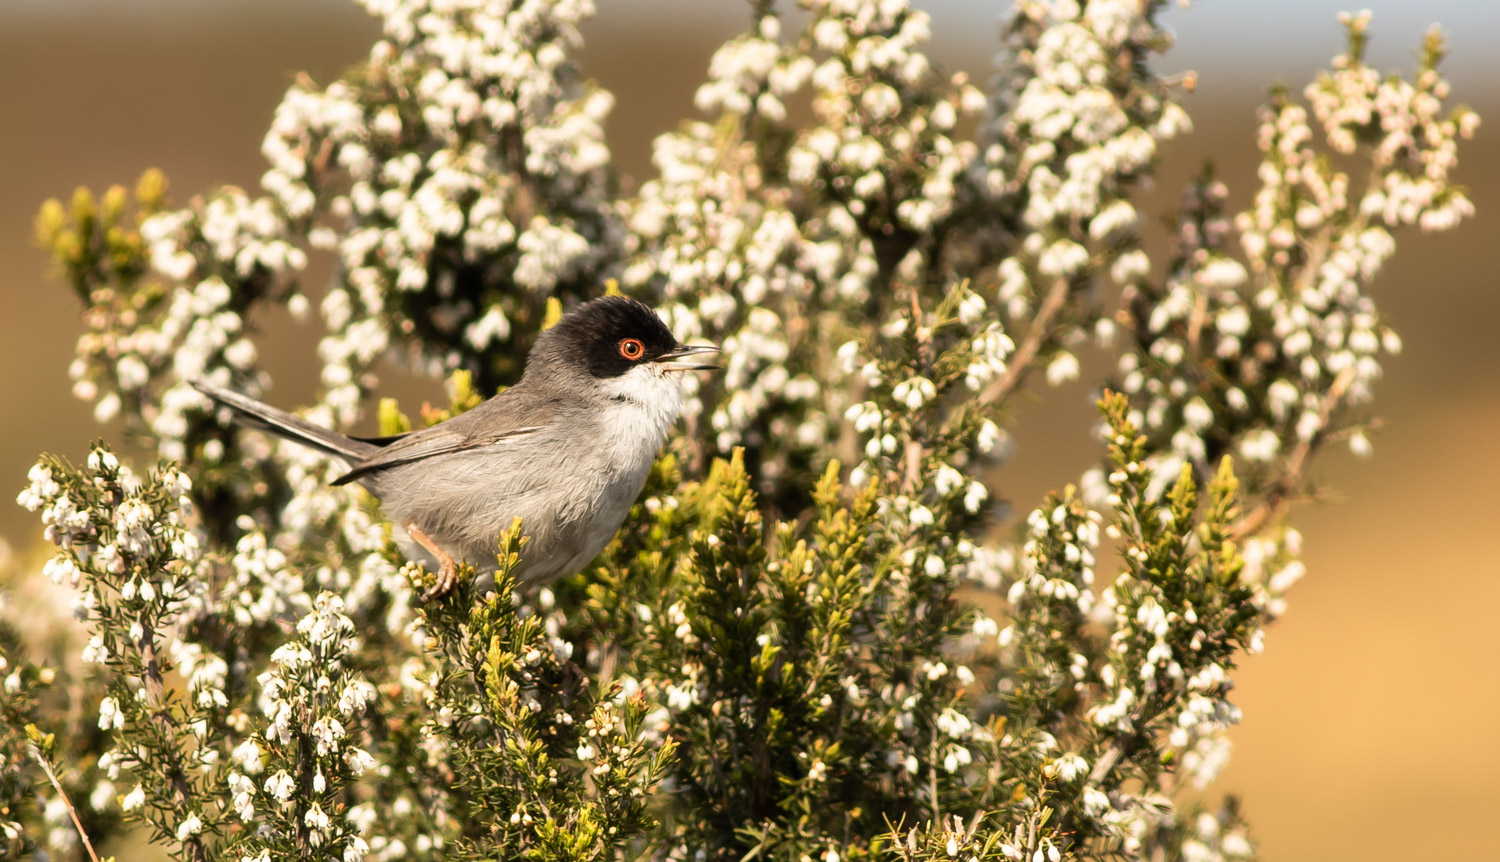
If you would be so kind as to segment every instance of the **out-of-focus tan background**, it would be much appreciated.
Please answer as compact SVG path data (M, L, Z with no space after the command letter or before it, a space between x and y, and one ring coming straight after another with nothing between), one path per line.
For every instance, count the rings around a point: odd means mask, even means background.
M1293 590L1289 614L1271 630L1265 655L1248 659L1237 677L1245 720L1235 733L1236 759L1212 790L1240 793L1268 859L1500 858L1492 827L1500 768L1500 583L1496 562L1500 349L1494 227L1500 207L1500 152L1489 127L1462 150L1462 172L1480 214L1453 234L1399 236L1400 250L1374 291L1405 340L1405 355L1388 362L1376 409L1388 421L1370 463L1329 452L1315 473L1345 499L1300 510L1310 576ZM70 394L66 370L78 330L77 305L30 241L32 215L46 196L67 197L76 185L131 184L147 166L166 170L177 202L220 181L254 189L262 169L259 142L281 93L299 69L323 84L364 55L378 28L361 9L337 0L134 0L5 0L0 9L0 399L8 419L0 429L0 534L21 555L39 536L33 517L9 503L39 450L80 458L95 435L120 443L118 427L100 427ZM1210 151L1241 204L1254 183L1253 110L1263 86L1279 79L1298 87L1341 46L1336 0L1211 0L1167 16L1180 41L1161 68L1197 70L1202 85L1187 102L1198 132L1167 150L1154 206L1161 213ZM585 69L618 97L608 131L618 164L639 181L650 176L650 140L693 112L690 100L715 45L745 25L747 5L735 0L600 0L600 16L586 28ZM1373 59L1383 68L1407 68L1426 23L1440 20L1453 35L1452 79L1459 97L1500 123L1499 3L1489 0L1364 0L1375 12ZM1076 475L1093 457L1085 386L1051 392L1020 415L1018 456L1006 470L1004 491L1022 513L1047 489ZM943 66L987 78L1002 4L916 0L933 14L933 55ZM277 317L263 322L277 401L294 404L312 395L312 381L293 382L312 357L314 332ZM437 385L404 380L396 391L409 398L438 397Z

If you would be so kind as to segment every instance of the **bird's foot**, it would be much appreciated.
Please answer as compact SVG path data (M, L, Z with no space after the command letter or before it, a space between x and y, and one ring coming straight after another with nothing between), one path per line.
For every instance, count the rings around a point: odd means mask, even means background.
M447 553L412 520L408 520L403 524L403 528L411 538L438 560L439 566L435 583L422 594L422 600L426 602L442 597L451 591L458 581L458 567L452 556Z
M424 602L431 601L446 595L454 588L458 580L458 567L454 560L446 554L440 558L440 565L434 584L421 594Z

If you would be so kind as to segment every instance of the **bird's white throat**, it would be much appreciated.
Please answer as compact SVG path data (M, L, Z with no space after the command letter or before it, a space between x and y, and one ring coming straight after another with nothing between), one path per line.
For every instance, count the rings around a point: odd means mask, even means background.
M632 368L622 375L600 381L600 388L607 400L601 411L606 433L614 441L637 441L642 448L651 450L649 457L653 459L682 410L683 400L678 374L652 362Z

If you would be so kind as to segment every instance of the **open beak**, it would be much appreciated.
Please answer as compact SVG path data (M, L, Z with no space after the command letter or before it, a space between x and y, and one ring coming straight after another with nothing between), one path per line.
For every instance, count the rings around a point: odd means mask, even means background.
M695 345L693 346L679 346L675 349L659 356L653 361L672 363L663 366L663 370L670 371L684 371L717 370L722 366L713 364L678 362L674 360L706 353L717 352L719 347L711 345Z

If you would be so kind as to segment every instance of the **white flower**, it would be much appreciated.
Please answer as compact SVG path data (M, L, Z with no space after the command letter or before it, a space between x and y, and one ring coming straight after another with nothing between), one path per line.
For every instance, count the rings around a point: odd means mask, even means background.
M124 722L124 717L115 698L111 696L106 696L100 701L98 727L102 730L118 730L123 728Z
M305 825L314 830L327 830L331 824L331 819L327 813L322 810L320 805L315 801L304 816L304 821Z
M968 292L960 302L957 311L957 316L960 322L966 325L972 325L982 318L986 311L986 304L983 298L976 293Z
M290 800L295 788L295 782L291 775L284 770L282 770L269 777L263 786L266 793L284 805Z
M937 727L951 738L956 739L962 739L968 736L973 730L973 726L970 720L964 715L948 707L938 716Z
M1248 432L1242 439L1239 445L1240 452L1248 461L1268 461L1275 456L1280 447L1280 439L1274 432L1264 429Z
M346 766L354 776L359 776L376 765L374 757L364 749L356 747L348 747L343 755Z
M1213 412L1201 398L1195 398L1183 408L1183 415L1184 421L1188 427L1197 430L1207 429L1213 424L1214 416Z
M375 698L376 692L374 686L363 680L356 679L350 681L345 687L339 699L339 711L348 718L362 712L367 704Z
M997 637L999 630L998 624L992 619L987 616L981 615L973 622L972 631L975 636L981 638L986 638Z
M1060 351L1047 366L1046 373L1046 379L1049 384L1055 386L1074 379L1078 377L1080 367L1077 359L1073 354L1066 351Z
M1108 797L1100 790L1092 786L1088 786L1084 789L1083 802L1085 810L1094 817L1098 817L1111 810L1113 806Z
M975 442L975 448L981 453L987 453L993 450L1003 434L996 423L988 419L984 419L981 423Z
M134 789L121 798L120 804L122 809L127 812L136 810L145 804L145 792L142 785L138 784Z
M941 497L947 497L963 484L965 480L962 474L950 465L945 463L939 466L933 477L933 487Z
M963 502L965 511L971 514L977 514L981 506L989 497L988 489L978 480L973 480L968 485Z
M1110 272L1112 279L1121 284L1129 284L1144 278L1150 271L1150 259L1144 252L1137 249L1126 252L1118 257L1113 264Z
M1088 252L1083 246L1066 239L1060 239L1047 248L1039 260L1037 266L1038 272L1044 275L1055 276L1067 276L1075 273L1088 263Z
M1323 428L1323 419L1318 413L1310 410L1305 412L1299 417L1296 427L1296 434L1300 440L1310 440Z
M1373 453L1373 447L1369 439L1363 431L1357 431L1349 438L1349 446L1350 450L1356 457L1365 458L1369 458Z
M935 387L931 381L922 377L915 377L896 385L892 392L892 397L896 400L905 404L909 409L914 411L921 408L928 401L935 397L936 393Z
M1080 755L1070 752L1057 759L1054 763L1055 773L1063 782L1070 783L1087 772L1088 764Z
M202 822L196 813L192 813L180 823L176 830L176 834L179 841L184 841L190 836L200 833L202 829Z
M102 636L94 634L82 652L81 660L87 663L95 663L104 664L109 660L109 654L104 645Z
M1196 277L1199 283L1206 287L1227 290L1237 287L1246 280L1247 274L1243 266L1236 261L1228 258L1215 258L1197 272Z

